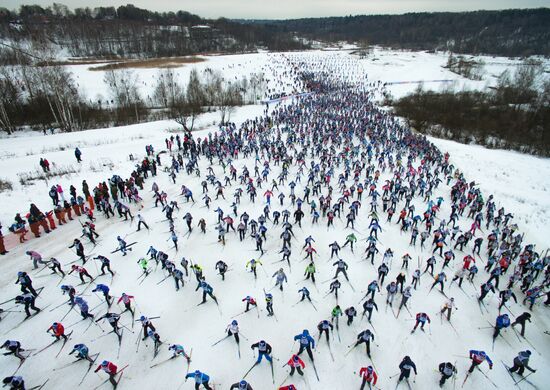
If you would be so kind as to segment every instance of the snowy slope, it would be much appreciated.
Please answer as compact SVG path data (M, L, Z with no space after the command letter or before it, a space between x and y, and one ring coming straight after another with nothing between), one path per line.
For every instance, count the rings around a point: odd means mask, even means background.
M97 227L101 240L97 247L86 244L86 252L110 256L116 275L113 280L105 276L97 280L111 285L114 296L125 292L136 296L139 312L161 318L153 321L162 339L169 343L180 343L188 350L193 347L192 370L198 369L209 374L219 390L238 381L254 361L250 344L263 338L273 346L275 361L275 384L280 385L288 370L281 367L296 349L291 338L307 327L315 336L317 322L328 318L336 302L332 296L323 298L334 270L330 261L329 243L337 239L341 244L350 231L340 219L329 232L324 225L312 226L307 212L302 229L294 227L296 238L293 242L292 269L284 265L289 281L283 293L273 289L276 318L266 317L262 288L271 289L275 281L270 277L280 266L280 228L268 223L268 238L257 281L245 269L245 262L258 256L251 238L241 244L234 233L228 233L225 248L215 241L216 206L229 213L234 186L225 190L227 200L213 201L210 211L202 206L200 178L180 173L174 186L166 174L161 173L153 180L180 204L176 225L180 240L180 250L176 253L168 239L168 226L159 210L152 207L151 179L147 180L142 194L146 206L141 212L153 231L135 232L135 224L98 218ZM509 330L491 348L491 329L485 329L496 317L497 297L489 296L486 300L490 313L482 315L474 297L482 275L478 276L475 287L465 281L463 291L450 287L459 309L452 320L458 334L435 314L445 298L435 290L428 294L430 279L425 275L411 302L411 313L423 311L431 315L432 323L425 333L409 334L415 322L405 311L396 320L390 308L386 309L383 296L377 298L380 310L372 316L376 343L371 349L381 389L393 388L398 365L404 355L411 355L420 372L413 385L415 389L436 388L438 375L435 369L441 361L457 362L459 387L469 364L468 359L453 355L467 356L468 349L485 349L496 363L488 375L502 389L513 388L513 383L499 360L504 359L508 365L520 349L532 348L531 366L541 369L528 379L543 389L550 376L544 369L550 362L550 345L544 332L550 323L545 307L535 306L533 324L528 324L527 335L535 350ZM17 182L17 173L38 168L38 159L43 155L57 164L74 164L74 145L82 146L84 164L79 174L59 179L66 192L72 182L80 192L82 178L91 185L116 173L125 178L134 168L127 155L145 156L144 146L150 144L162 151L168 128L177 128L176 123L156 122L148 124L49 136L22 136L0 140L0 176L14 181L14 193L0 193L0 217L6 227L16 211L26 211L31 200L45 211L50 205L45 182L23 189ZM114 334L96 339L104 333L94 325L83 334L89 323L81 322L73 326L74 336L57 359L58 345L30 359L18 370L30 386L49 380L46 389L76 388L87 366L83 364L52 372L72 360L64 354L77 342L84 342L103 359L111 360L121 367L129 363L119 389L179 388L187 368L183 359L169 362L150 370L149 366L169 357L166 344L153 362L151 342L136 349L139 326L134 327L134 335L125 329L119 358ZM512 210L522 229L526 228L526 241L543 245L549 231L544 226L545 210L540 211L547 203L549 161L509 152L491 151L475 147L433 140L441 149L450 151L452 160L472 180L480 181L482 190L494 194L497 201ZM41 348L51 340L44 332L53 321L59 321L69 308L49 309L63 302L56 276L36 275L24 251L32 249L66 264L76 259L68 248L74 237L80 236L80 225L73 223L59 228L47 238L32 240L3 257L0 276L0 301L12 298L19 288L13 284L17 270L29 271L37 286L46 286L37 306L52 305L37 317L12 330L22 320L22 313L11 313L0 322L0 330L5 338L17 339L30 348ZM349 328L341 321L340 336L331 340L334 363L323 339L320 343L316 359L320 382L316 379L305 357L307 384L297 377L293 382L299 389L338 389L359 388L360 380L354 373L370 362L360 347L343 357L358 332L368 327L367 321L357 321ZM184 288L176 293L172 278L158 284L165 276L159 267L141 284L135 283L141 272L135 261L146 252L149 244L166 251L177 265L182 255L200 264L220 301L221 314L212 301L198 307L200 296L192 276ZM339 303L343 309L351 305L360 310L358 303L368 283L376 277L376 268L360 259L366 243L361 241L353 254L347 246L340 255L350 266L349 275L356 292L343 280ZM380 251L391 247L395 253L392 269L386 280L393 280L399 272L400 257L408 251L413 259L407 274L408 281L419 255L425 262L430 252L408 247L409 236L400 234L398 225L383 222ZM237 317L243 334L240 360L233 339L210 346L223 336L225 327L245 306L240 300L250 294L260 301L260 319L255 310ZM310 282L302 282L306 262L300 249L309 233L316 239L318 291ZM273 389L269 366L264 361L247 378L255 389ZM207 220L208 234L202 236L196 228L189 238L183 238L185 228L181 218L188 211L192 213L195 225L201 217ZM116 246L116 235L129 235L127 242L138 241L130 255L109 254ZM196 136L203 137L216 129L211 124L219 118L215 113L201 116ZM262 114L263 106L240 108L234 117L237 125ZM259 200L253 205L244 196L238 212L246 211L255 219L264 207L259 189ZM366 203L356 224L358 239L368 237L368 209ZM305 301L291 308L299 299L297 291L304 284L311 290L318 312ZM328 70L339 61L331 55L306 53L288 55L295 58L323 58ZM472 375L464 387L473 389L493 387L482 375ZM442 184L433 196L444 196L441 216L449 216L449 187ZM13 357L2 357L0 375L9 376L18 365ZM221 258L231 267L224 282L215 273L213 264ZM192 189L197 204L186 204L178 194L182 183ZM104 380L91 372L81 387L91 390ZM116 168L92 172L90 164L98 165L108 158ZM538 195L538 201L530 194L523 194L526 177ZM240 170L245 163L250 169L255 161L241 157L233 163ZM92 308L102 301L89 290L86 297ZM79 315L72 311L62 323L69 325L79 320ZM511 309L516 315L523 311L522 305L511 304ZM357 77L356 64L349 63L350 76ZM130 314L124 314L121 323L130 327ZM223 177L223 168L214 165L215 176ZM76 285L78 280L69 275L63 282ZM208 161L201 159L201 173L207 172ZM103 303L94 312L101 315L107 310ZM273 209L280 209L276 190ZM90 263L88 270L96 276L97 268ZM415 198L417 211L426 206ZM289 176L294 177L298 168L291 167ZM181 389L194 388L189 380ZM66 143L68 150L53 150ZM298 184L296 192L302 194L303 184ZM274 167L274 178L281 168ZM461 227L470 228L466 219Z

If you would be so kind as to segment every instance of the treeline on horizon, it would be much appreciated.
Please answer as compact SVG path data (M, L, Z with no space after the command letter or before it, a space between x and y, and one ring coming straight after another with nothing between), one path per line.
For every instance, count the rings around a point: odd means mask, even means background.
M136 57L145 58L213 52L247 52L263 48L274 51L300 50L310 48L300 37L311 41L334 42L345 41L358 43L363 46L374 45L417 50L442 50L466 54L483 54L509 56L550 55L550 8L463 12L411 13L399 15L371 15L280 20L254 20L206 19L185 11L169 12L156 12L136 7L130 4L118 7L72 8L53 2L52 6L22 5L17 11L0 7L0 37L12 41L29 40L40 43L55 43L67 49L71 56L103 57ZM208 28L195 28L205 24Z
M334 42L343 41L358 42L367 45L378 45L417 50L442 50L465 54L484 54L510 56L550 55L550 8L538 8L536 9L513 9L498 11L489 11L425 13L410 13L399 15L370 15L269 21L263 20L252 23L276 26L278 31L292 33L311 40Z
M155 12L136 7L130 4L118 7L88 7L71 9L64 4L54 3L51 7L43 7L36 5L23 5L16 11L0 7L0 38L19 48L18 44L39 50L54 45L64 49L73 57L116 58L150 58L180 56L202 53L239 53L255 51L259 48L277 51L307 49L305 45L293 38L291 34L280 31L274 26L256 25L247 25L224 18L212 19L205 19L185 11L169 12ZM16 57L7 47L0 47L0 65L15 63Z

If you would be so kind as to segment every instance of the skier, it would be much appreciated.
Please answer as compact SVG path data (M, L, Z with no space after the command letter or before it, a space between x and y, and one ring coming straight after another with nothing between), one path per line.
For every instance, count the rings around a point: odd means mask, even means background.
M73 305L76 303L74 302L76 291L74 287L70 285L61 285L62 294L65 295L65 293L67 293L69 297L69 302L72 306Z
M357 313L356 309L352 306L350 307L345 309L344 312L344 313L347 317L347 324L349 327L352 323L354 318L357 314Z
M415 364L411 359L409 356L405 356L399 365L400 373L399 379L398 380L398 384L403 379L405 379L408 383L408 377L409 379L411 369L413 369L416 376L417 374L417 369Z
M420 281L421 273L419 269L417 269L413 272L412 279L412 283L411 283L414 289L416 290L418 285Z
M114 272L111 270L110 265L110 260L104 256L100 255L96 257L93 258L101 261L101 268L100 268L102 276L103 275L105 275L105 269L113 276L114 276Z
M202 385L207 390L212 390L212 389L209 384L210 377L206 374L198 370L194 371L196 372L190 373L185 376L186 380L189 378L193 378L195 381L195 390L199 390L200 386Z
M472 373L475 368L479 365L485 361L487 361L489 365L489 368L492 369L493 367L493 363L491 359L489 357L484 351L470 350L469 353L469 357L472 361L472 363L468 371L470 373Z
M84 253L84 247L82 243L79 239L74 239L73 242L74 243L67 248L71 249L69 248L75 248L76 254L78 256L79 256L83 263L84 265L86 262L86 257Z
M319 334L318 339L319 341L321 338L323 333L325 333L327 343L330 344L329 337L329 328L331 331L335 328L334 327L328 320L323 320L318 323L317 328L319 330Z
M69 338L65 335L64 330L64 326L60 323L55 322L47 329L46 333L48 333L52 330L52 337L56 337L56 340L60 340L62 337L66 342Z
M35 306L35 302L36 298L33 294L29 293L24 293L26 294L16 296L14 300L16 304L20 304L24 305L24 309L26 314L26 318L32 317L31 316L31 312L30 314L29 308L35 311L35 313L38 313L42 310Z
M18 341L10 340L6 340L2 346L0 348L2 348L8 350L9 352L4 353L4 357L5 356L12 354L18 358L19 358L21 362L25 360L26 358L19 352L25 351L25 349L21 348L21 343Z
M431 323L431 321L429 317L426 313L421 312L416 314L416 322L414 327L411 333L414 333L420 323L421 325L421 330L424 331L424 327L427 321L430 325Z
M203 304L206 303L206 296L209 295L218 305L218 303L217 299L215 295L213 295L213 288L205 281L204 277L203 277L197 286L198 287L194 290L197 291L200 287L203 291L202 296L202 302L199 304Z
M502 314L497 317L495 327L494 326L493 341L500 334L500 330L509 327L511 324L508 314Z
M326 294L328 295L334 292L337 301L338 299L338 290L341 286L341 284L338 279L335 279L330 285L330 289L328 293Z
M376 386L378 376L373 367L369 365L370 366L360 368L359 374L362 378L362 383L360 389L360 390L364 390L366 384L368 383L369 387L369 389L372 389L372 386Z
M106 285L102 284L97 284L95 288L91 291L94 292L101 292L103 295L105 300L109 307L111 306L112 302L111 300L113 297L109 295L110 288Z
M253 350L258 347L258 357L256 363L257 364L259 364L264 356L265 356L266 360L270 362L270 364L273 364L272 357L270 356L272 351L272 347L267 343L263 340L260 341L251 345L251 349Z
M298 355L294 354L288 361L286 364L291 368L289 375L293 376L295 371L297 371L299 375L303 376L304 374L302 370L305 368L305 364L302 360Z
M90 278L90 282L92 282L94 279L88 272L84 267L76 266L78 265L74 264L71 267L71 271L69 271L69 275L76 271L77 272L78 272L80 280L81 280L81 284L85 284L84 276L86 276Z
M128 251L132 251L132 248L127 247L127 245L126 241L119 236L117 236L117 239L119 246L118 250L123 253L123 256L126 256L127 252Z
M480 286L481 294L478 298L479 303L480 302L483 302L483 300L487 295L489 291L495 293L495 289L491 283L490 282L486 282L488 283L485 283Z
M138 213L137 215L138 221L137 230L135 231L140 231L141 227L142 223L148 231L150 230L149 226L147 224L141 214Z
M141 257L143 258L138 259L137 263L142 269L143 274L141 275L145 274L145 276L148 276L149 272L148 263L147 259L145 257Z
M525 337L525 326L527 321L531 322L531 314L527 312L525 312L518 316L517 316L513 323L512 322L511 326L514 327L519 324L520 326L521 324L521 333L520 331L521 336Z
M499 294L500 302L498 309L501 310L503 306L506 306L506 304L510 298L513 298L516 304L518 303L516 295L515 295L511 289L507 289L505 290L501 290Z
M30 256L30 258L33 262L34 269L38 269L38 263L47 265L47 262L43 260L41 255L38 252L34 251L26 251L26 254Z
M227 264L224 261L220 260L216 263L215 267L216 271L217 269L220 276L221 275L222 276L222 280L225 280L225 273L227 272L228 268Z
M398 309L400 311L402 307L404 307L408 308L407 305L408 300L410 299L412 295L411 286L407 286L403 292L402 295L402 299Z
M447 281L447 278L445 273L444 272L440 272L437 276L434 277L435 280L430 289L430 291L438 284L440 284L441 288L441 292L443 293L444 285L444 281Z
M94 360L89 356L89 351L88 347L84 344L75 344L73 348L69 353L68 355L72 355L75 352L77 352L77 356L76 354L77 359L76 361L82 360L86 360L93 364Z
M307 351L309 358L310 356L311 361L314 361L312 350L313 349L315 349L315 342L313 338L309 333L308 329L304 329L302 333L295 336L294 337L294 341L298 340L300 343L300 347L298 352L297 355L299 355L305 350Z
M378 307L373 298L370 298L370 299L364 302L363 305L363 309L362 317L365 316L365 313L368 312L368 321L371 322L371 320L373 309L377 309L375 310L378 311Z
M118 321L120 320L120 314L116 313L107 312L106 314L100 317L95 321L96 323L100 321L101 320L106 319L113 329L113 332L119 337L121 337L121 334L119 332L120 329L118 325Z
M233 336L234 338L238 345L240 341L239 336L239 329L238 322L235 320L234 320L226 327L227 337Z
M371 358L370 349L370 345L371 339L374 343L374 334L368 329L366 329L358 334L357 336L357 340L355 343L352 348L356 348L359 344L364 343L366 344L366 349L367 355L370 359Z
M264 292L266 304L266 309L268 313L267 315L269 316L273 316L274 315L273 306L273 295L269 293L266 293Z
M190 363L191 359L191 357L185 353L184 347L178 344L171 344L168 349L169 351L173 351L173 354L171 358L169 359L173 359L180 355L185 357L188 363Z
M387 294L386 304L390 304L389 305L391 308L393 304L393 300L397 292L397 287L396 282L393 281L386 286Z
M117 382L115 378L118 373L118 367L110 361L105 360L93 371L96 373L100 370L102 370L109 375L109 380L110 382L113 386L115 389L117 386Z
M439 382L439 386L442 387L448 379L458 372L456 368L452 363L448 362L444 362L439 364L439 368L438 369L442 376Z
M117 304L120 304L120 302L123 302L125 309L123 312L123 313L126 311L130 311L133 317L135 313L131 306L131 299L134 299L134 296L130 295L127 295L127 294L123 292L121 295L121 297L117 300Z
M452 309L455 308L455 310L457 310L456 306L454 302L454 298L452 297L447 301L446 301L442 308L440 312L440 315L443 315L446 311L447 313L447 318L449 322L451 318Z
M331 260L335 254L338 258L338 252L341 248L337 241L335 241L331 244L329 244L329 248L331 248L331 258L330 256Z
M537 369L533 369L528 365L529 359L531 355L531 351L529 350L525 350L527 351L522 351L518 353L517 357L515 357L513 363L513 367L507 369L511 372L517 372L518 375L522 376L525 369L526 368L533 373L535 373Z
M249 266L250 268L250 272L253 272L255 280L257 277L257 272L256 270L258 263L261 267L262 263L260 261L253 259L250 260L250 261L246 263L245 267L247 270Z
M52 274L57 274L57 271L61 272L62 278L64 278L66 274L65 273L61 268L61 264L56 258L52 257L51 257L49 261L51 264L49 267L52 272Z
M18 277L15 283L16 284L20 284L21 288L21 291L26 294L30 292L34 297L38 296L38 294L35 290L32 285L32 281L29 275L25 272L18 272Z
M74 153L76 159L78 163L80 163L82 162L82 158L81 157L82 153L80 149L77 147L76 146Z
M248 312L250 309L250 305L251 305L257 308L257 304L254 298L250 296L246 296L246 297L242 299L242 302L246 302L246 307L245 312Z
M3 387L10 385L10 389L8 390L25 390L25 383L22 376L9 376L2 379Z
M275 287L279 286L279 288L282 292L283 290L283 283L286 282L288 283L287 277L282 267L279 270L272 275L272 277L276 277L276 282Z
M235 383L231 385L230 390L236 389L237 390L253 390L252 386L246 381L245 380L241 380L240 382Z
M94 318L94 314L89 313L89 308L87 302L81 297L79 296L75 298L75 304L79 307L81 316L85 319L90 318Z
M334 277L332 278L335 279L338 277L339 273L343 273L346 279L346 280L350 281L349 280L347 273L348 266L346 262L341 259L340 259L334 263L333 262L333 266L337 266L337 269Z
M315 276L316 270L315 266L313 262L310 262L306 268L305 270L304 277L305 275L305 280L307 280L311 278L312 281L315 285Z
M150 331L156 331L156 329L152 323L150 319L145 316L141 315L139 320L141 323L143 331L143 336L142 340L144 340L147 338L149 330Z
M356 236L352 233L347 236L346 235L346 240L342 248L350 244L351 250L352 254L353 252L353 250L354 244L357 240ZM353 221L352 223L352 229L353 227Z

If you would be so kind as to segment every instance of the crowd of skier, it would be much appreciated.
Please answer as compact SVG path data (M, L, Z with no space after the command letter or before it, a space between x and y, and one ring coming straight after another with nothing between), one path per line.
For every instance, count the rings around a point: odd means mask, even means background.
M501 359L515 384L529 381L528 376L537 371L528 363L536 347L525 335L534 311L550 303L550 256L527 241L514 220L513 212L497 206L497 200L486 194L425 137L415 133L373 103L373 92L380 86L365 79L354 81L329 69L346 64L326 64L327 59L281 55L279 64L294 81L312 94L291 103L267 107L264 116L237 125L225 124L216 133L198 137L188 131L166 139L158 148L168 151L163 155L147 144L145 156L126 180L116 175L90 189L84 179L80 192L71 185L69 201L58 184L49 190L55 212L45 216L33 205L30 212L40 223L32 233L49 232L58 224L77 217L82 223L82 235L66 242L78 259L66 264L26 244L33 271L19 271L13 279L22 291L13 300L25 314L18 326L27 321L52 334L53 342L40 350L30 350L31 340L6 340L2 347L22 364L30 357L61 343L60 354L68 340L79 341L68 354L77 354L73 364L83 361L82 383L92 369L104 372L115 389L128 365L97 358L106 351L91 351L63 320L74 310L82 319L102 332L96 339L112 334L118 360L124 334L131 332L135 322L142 325L135 344L151 342L155 358L165 344L172 355L151 368L182 357L188 364L183 380L194 380L195 388L216 389L216 381L230 384L230 389L257 389L248 375L261 364L269 364L274 386L278 350L268 341L274 335L266 334L263 340L248 340L240 331L236 317L253 310L260 319L260 299L249 295L242 298L243 312L231 319L224 337L209 347L203 340L193 340L194 348L215 348L218 343L231 338L239 348L244 338L257 357L239 378L211 378L207 367L193 367L192 348L166 341L155 318L138 306L139 298L125 292L118 297L111 292L113 279L127 267L118 265L118 257L130 256L142 272L136 283L144 283L151 274L162 272L164 279L173 281L176 292L188 285L201 294L197 306L212 304L222 313L223 299L215 294L215 286L224 283L231 266L221 259L215 265L216 279L180 244L194 235L216 235L219 247L234 243L255 248L255 256L241 264L253 275L242 283L255 283L261 269L272 282L263 291L267 320L277 319L278 293L288 287L288 271L305 261L303 279L298 284L298 300L293 306L310 305L319 312L311 293L330 281L322 299L334 299L335 307L312 325L318 337L308 328L288 339L295 344L289 357L281 355L285 372L278 390L295 390L303 387L293 382L296 374L304 387L315 388L321 377L313 351L326 342L332 362L364 348L365 365L357 368L358 387L372 389L392 378L412 388L416 377L437 370L439 387L463 372L462 387L475 372L497 388L489 372L482 370L485 361L490 369ZM374 360L385 348L376 343L375 319L384 307L393 314L384 321L414 321L409 333L430 331L434 314L459 334L452 321L457 309L455 294L465 294L462 304L479 306L480 315L492 317L486 337L509 344L502 332L510 328L524 347L511 357L473 347L460 356L451 355L435 367L417 366L414 357L404 354L392 376L389 367L376 367ZM164 242L149 242L146 254L132 251L137 243L149 240L146 232L154 227L145 220L144 204L163 216L169 249ZM59 294L61 307L70 307L60 321L47 325L32 319L45 310L36 300L42 294ZM367 322L343 356L334 356L331 344L341 334L340 316L351 333L353 324ZM412 312L411 301L421 302L423 293L442 295L442 304L438 313ZM105 238L100 230L114 219L127 221L133 233ZM46 268L60 277L58 290L35 286L33 279ZM389 231L398 232L411 249L401 254L382 244ZM25 380L16 372L2 381L12 389L26 389ZM345 230L344 241L324 242L315 235L321 229L334 232L336 237ZM359 306L339 307L339 291L351 291ZM215 218L206 218L189 207L200 202ZM480 290L478 297L471 297L462 286L464 281ZM85 294L88 289L102 299L91 308ZM328 281L316 280L318 270L333 270ZM111 253L94 254L100 238L102 247L113 245ZM485 300L496 294L500 305L488 307ZM200 188L191 188L190 178L200 179ZM68 275L77 276L81 284L72 285ZM277 266L267 275L266 260ZM349 259L358 259L370 269L351 263ZM121 318L131 316L131 325L122 325ZM297 230L304 235L304 243L298 243ZM187 289L185 300L193 300L193 293ZM177 186L179 197L167 195ZM161 185L160 174L170 178ZM23 219L16 217L14 231ZM328 246L331 256L321 255ZM280 240L274 252L272 240ZM178 223L186 231L178 234ZM354 282L366 287L361 292Z

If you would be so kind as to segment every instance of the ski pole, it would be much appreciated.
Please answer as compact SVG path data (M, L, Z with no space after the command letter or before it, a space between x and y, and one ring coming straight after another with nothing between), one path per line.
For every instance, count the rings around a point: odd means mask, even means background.
M521 382L525 380L527 380L525 379L534 373L535 372L530 372L530 373L524 376L519 380L516 382L516 386L517 385Z

